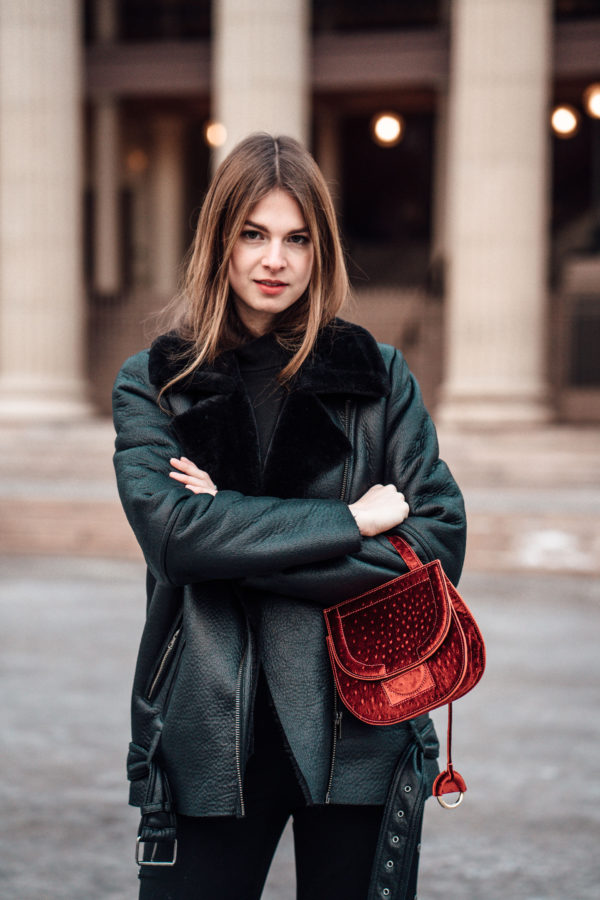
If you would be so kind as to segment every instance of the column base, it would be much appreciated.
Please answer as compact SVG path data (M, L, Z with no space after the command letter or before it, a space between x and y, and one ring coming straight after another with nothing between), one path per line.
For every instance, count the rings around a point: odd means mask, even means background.
M94 408L87 398L84 385L78 381L71 381L46 379L36 384L29 378L25 384L22 377L16 385L13 377L0 377L0 421L20 423L29 422L69 422L92 418L95 414Z
M539 397L534 398L494 395L485 396L481 395L475 396L443 395L436 409L435 421L442 426L487 427L501 426L516 427L539 426L547 424L556 418L548 401Z

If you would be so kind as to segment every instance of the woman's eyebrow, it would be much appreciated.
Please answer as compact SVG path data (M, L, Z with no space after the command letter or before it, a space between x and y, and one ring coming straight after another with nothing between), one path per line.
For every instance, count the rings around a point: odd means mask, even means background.
M266 226L262 225L251 220L246 220L245 227L249 227L264 232L268 232L269 230ZM289 235L293 234L306 233L310 232L307 225L298 228L294 228L288 232Z

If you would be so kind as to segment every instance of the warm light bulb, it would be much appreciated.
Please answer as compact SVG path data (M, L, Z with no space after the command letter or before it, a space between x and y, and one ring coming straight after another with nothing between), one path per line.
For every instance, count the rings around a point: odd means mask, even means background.
M561 105L554 108L551 118L551 122L554 132L558 137L565 138L573 137L577 131L579 126L580 116L577 110L571 106L565 105Z
M403 117L396 113L386 112L377 114L373 119L371 125L372 136L376 142L381 146L388 147L395 146L402 139L404 131L404 122Z
M210 121L205 125L204 134L206 143L211 147L216 148L223 146L227 138L227 132L225 127L222 123L214 121Z
M127 153L126 160L126 164L129 171L133 174L138 175L142 173L147 169L149 161L147 155L142 149L134 148Z
M586 111L592 118L600 119L600 83L594 83L586 88L583 95L583 100Z

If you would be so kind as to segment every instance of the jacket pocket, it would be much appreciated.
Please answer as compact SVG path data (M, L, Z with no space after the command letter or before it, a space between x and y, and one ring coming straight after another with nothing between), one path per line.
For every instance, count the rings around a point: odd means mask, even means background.
M162 693L162 707L166 706L175 678L181 656L185 643L183 632L183 618L181 615L176 621L164 645L149 679L145 693L145 699L152 704Z

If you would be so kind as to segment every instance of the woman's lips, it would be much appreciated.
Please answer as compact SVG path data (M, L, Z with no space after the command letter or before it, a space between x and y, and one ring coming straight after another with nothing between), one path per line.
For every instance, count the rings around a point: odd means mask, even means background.
M270 296L274 296L279 294L287 287L287 283L281 281L264 279L266 280L256 280L255 282L262 293Z

